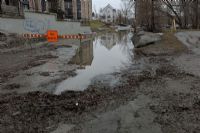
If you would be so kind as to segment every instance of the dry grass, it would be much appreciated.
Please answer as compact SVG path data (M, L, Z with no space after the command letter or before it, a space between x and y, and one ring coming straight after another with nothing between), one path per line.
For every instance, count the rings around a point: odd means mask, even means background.
M158 42L154 44L141 48L137 49L138 52L143 52L141 53L148 56L149 55L157 56L166 55L168 55L177 54L183 52L187 50L187 47L178 40L174 34L176 33L173 32L164 32L164 34L161 41Z
M90 22L90 26L93 32L94 31L98 31L99 29L100 28L104 26L104 23L101 22L97 20L94 20Z
M187 49L185 45L177 39L177 38L174 34L176 33L170 32L165 32L162 38L161 45L163 45L163 48L166 49L173 50L175 52L181 52Z
M101 33L108 32L115 32L114 28L113 30L109 25L107 25L104 23L98 20L92 20L94 21L90 21L90 26L92 31L95 32L99 32L97 33L103 32Z

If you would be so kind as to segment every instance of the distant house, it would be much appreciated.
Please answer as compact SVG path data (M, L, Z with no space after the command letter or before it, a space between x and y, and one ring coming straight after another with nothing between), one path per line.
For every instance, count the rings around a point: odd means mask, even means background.
M116 14L116 9L114 9L109 3L106 7L100 10L100 17L101 21L108 23L114 23L116 20L116 16L117 12Z

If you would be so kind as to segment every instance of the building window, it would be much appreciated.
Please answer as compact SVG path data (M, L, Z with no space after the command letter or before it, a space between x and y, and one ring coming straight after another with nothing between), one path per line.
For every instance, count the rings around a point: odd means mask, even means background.
M79 19L80 21L81 17L81 0L77 0L77 19Z
M42 12L46 11L46 0L41 0L41 4Z
M29 1L27 0L23 0L22 3L24 9L29 9Z
M9 0L5 0L6 5L9 5Z
M103 19L105 19L107 17L104 15L100 17Z
M73 19L73 11L72 0L65 0L65 17L69 19Z

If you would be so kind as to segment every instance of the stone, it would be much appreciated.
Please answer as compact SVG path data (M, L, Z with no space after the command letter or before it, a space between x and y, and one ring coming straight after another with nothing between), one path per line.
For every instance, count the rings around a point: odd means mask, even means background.
M136 34L139 36L146 34L148 32L142 31L140 31Z
M153 44L161 40L161 38L163 34L161 33L155 33L140 31L142 32L137 32L139 33L135 36L137 37L134 37L135 40L133 41L134 43L135 48L138 48L146 46L150 44Z
M75 127L75 125L69 124L59 124L58 128L50 133L66 133L70 131L71 129Z

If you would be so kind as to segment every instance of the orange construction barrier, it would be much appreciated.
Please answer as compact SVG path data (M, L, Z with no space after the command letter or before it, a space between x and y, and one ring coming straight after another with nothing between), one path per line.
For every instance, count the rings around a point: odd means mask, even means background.
M48 30L47 35L48 42L57 42L58 40L58 32L55 30Z
M49 30L46 32L48 33L43 35L39 34L23 34L23 37L26 38L30 39L35 38L47 38L48 42L57 42L58 40L58 38L69 39L78 39L82 40L80 39L85 39L88 37L85 35L80 34L76 35L58 35L58 32L55 30Z

